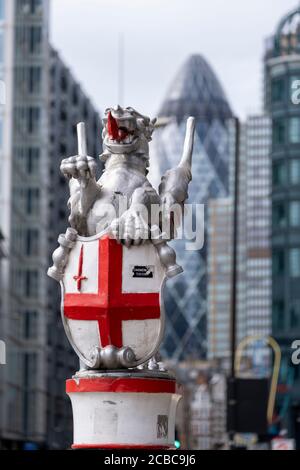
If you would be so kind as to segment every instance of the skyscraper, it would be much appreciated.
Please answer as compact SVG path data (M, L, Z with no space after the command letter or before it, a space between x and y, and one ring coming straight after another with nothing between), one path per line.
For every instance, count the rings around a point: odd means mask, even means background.
M267 336L271 333L271 250L270 243L271 221L271 167L270 162L271 128L270 119L265 115L248 116L245 126L246 177L246 205L245 209L246 221L246 287L245 291L246 297L246 320L245 329L246 335Z
M193 178L189 192L189 203L206 204L210 198L224 197L228 195L229 185L229 149L227 121L233 116L224 92L214 72L202 56L194 55L187 60L173 81L159 112L160 126L154 134L152 150L152 164L157 174L152 174L154 183L158 183L158 173L162 174L169 168L176 165L179 161L184 142L186 118L191 115L196 118L196 130L192 172ZM205 357L206 351L207 279L206 264L206 244L201 251L186 251L183 239L175 242L179 261L185 269L185 275L168 282L166 297L167 324L163 353L176 361L185 358L194 358Z
M274 34L267 42L265 57L265 102L266 110L270 115L272 122L272 149L271 153L272 165L272 288L273 334L279 343L283 353L281 375L281 380L290 386L288 395L282 397L281 405L285 400L285 409L289 408L286 424L296 423L295 415L300 416L300 368L293 366L291 361L292 351L291 346L294 340L300 338L300 292L299 288L300 276L300 123L299 106L292 101L294 82L300 78L300 6L296 9L282 18ZM298 428L298 437L300 446L300 432ZM287 407L286 402L293 406Z
M209 201L208 208L208 216L210 222L208 232L208 257L207 261L208 279L208 339L208 355L209 359L230 359L230 316L231 294L232 262L232 215L233 209L232 198L221 198Z
M0 0L0 72L6 91L6 104L1 108L0 119L1 186L0 197L0 225L4 236L6 256L2 263L2 304L0 320L1 339L5 340L7 352L7 366L0 366L0 448L21 448L27 440L38 446L54 446L62 448L67 445L71 422L66 425L70 409L62 384L75 365L75 358L66 342L58 320L59 302L57 285L53 286L46 275L49 259L59 233L64 230L67 193L67 184L59 173L60 158L76 153L76 122L85 119L89 133L89 146L91 154L96 156L100 149L100 120L93 106L58 56L49 45L48 36L49 13L47 0Z
M48 304L46 279L43 274L47 268L48 260L48 210L47 195L49 176L47 169L48 123L47 103L49 83L47 70L48 52L48 5L46 1L20 1L0 0L1 24L1 77L6 87L6 101L1 118L1 197L0 201L1 227L5 238L7 257L3 261L1 334L6 342L7 354L7 365L1 368L1 408L0 427L1 445L6 446L17 446L17 442L28 439L40 443L45 440L46 418L45 414L47 391L46 348Z
M50 55L49 72L50 76L49 109L49 151L48 158L49 180L48 202L49 206L48 235L48 266L52 265L51 255L56 248L58 235L65 232L68 225L68 204L69 190L67 181L59 169L62 158L78 154L76 124L81 121L85 121L88 147L88 154L97 159L101 151L101 125L100 116L83 90L57 52L50 45ZM53 448L66 448L72 438L72 424L71 405L65 393L65 378L71 376L78 368L78 359L68 342L63 328L60 316L60 290L56 282L47 277L48 283L49 315L48 323L47 348L47 445Z
M249 116L245 123L240 126L239 166L238 224L237 307L237 318L236 327L238 344L243 338L250 336L265 337L271 333L271 255L270 244L271 212L270 193L271 189L270 162L271 127L270 120L266 115ZM231 269L232 265L233 233L232 221L233 203L233 195L231 189L229 198L213 200L209 202L209 222L208 259L209 281L208 354L210 359L221 359L228 358L230 354L230 334L228 326L230 322L230 300L232 276ZM266 351L263 347L257 344L257 350ZM231 170L236 163L231 159Z

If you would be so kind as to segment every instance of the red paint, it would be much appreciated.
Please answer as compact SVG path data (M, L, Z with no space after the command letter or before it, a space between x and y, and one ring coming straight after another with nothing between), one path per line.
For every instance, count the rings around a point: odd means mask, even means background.
M165 446L151 445L129 444L73 444L71 448L75 450L78 449L117 449L124 450L128 449L137 450L172 450L176 449L172 446Z
M125 139L128 135L130 135L134 134L134 132L129 130L124 127L118 125L118 121L112 116L111 112L108 113L107 125L107 129L110 139L115 140L118 142L120 142Z
M118 134L119 130L118 125L116 119L112 116L111 112L108 113L107 130L110 138L114 140L118 140Z
M130 378L108 377L100 377L102 378L85 379L81 378L76 380L70 379L66 381L66 392L69 393L101 392L124 393L176 393L176 384L175 380L146 378Z
M160 306L159 293L122 293L122 263L123 247L115 241L107 236L99 240L98 277L98 294L65 294L64 299L64 314L67 318L77 320L98 320L102 347L113 345L119 348L123 346L122 341L122 321L133 320L160 319Z
M73 278L77 283L77 289L80 293L81 289L81 284L83 280L87 280L87 277L83 276L82 276L83 258L83 244L81 247L79 259L78 270L78 274L73 277Z

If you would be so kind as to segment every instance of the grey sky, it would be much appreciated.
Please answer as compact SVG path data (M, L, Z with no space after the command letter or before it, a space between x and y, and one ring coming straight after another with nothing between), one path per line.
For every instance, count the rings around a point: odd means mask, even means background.
M123 32L125 39L125 104L136 107L146 114L155 115L173 77L186 58L193 53L202 53L213 67L224 87L231 105L236 113L242 118L248 113L259 111L262 99L262 89L263 71L262 60L265 38L272 34L281 16L297 6L297 0L105 0L51 0L51 35L52 41L96 105L101 110L117 102L118 98L117 86L118 64L118 35Z

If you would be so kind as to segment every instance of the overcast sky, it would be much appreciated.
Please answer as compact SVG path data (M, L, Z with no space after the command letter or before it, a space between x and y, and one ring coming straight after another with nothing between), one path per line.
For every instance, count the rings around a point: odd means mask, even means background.
M99 0L51 0L51 35L52 43L58 50L98 109L102 110L118 102L118 39L121 33L124 37L125 59L124 104L136 107L140 111L151 116L155 115L177 70L190 54L197 53L203 54L212 66L223 85L231 106L237 115L243 118L246 114L259 111L261 106L263 71L262 60L265 38L272 34L282 16L297 5L297 0Z

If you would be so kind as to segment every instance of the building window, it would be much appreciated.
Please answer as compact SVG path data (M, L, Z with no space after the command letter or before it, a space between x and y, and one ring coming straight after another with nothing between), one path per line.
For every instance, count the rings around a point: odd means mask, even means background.
M39 26L31 26L29 29L29 52L32 54L38 54L41 52L42 40L42 28Z
M284 201L279 203L274 203L273 208L272 215L273 213L273 227L274 229L281 228L285 227L287 225L286 208Z
M297 144L300 143L300 118L298 117L291 117L289 121L289 142L293 144Z
M72 97L72 101L74 106L77 106L79 101L78 92L77 84L73 86Z
M26 210L27 214L32 215L37 215L39 214L40 200L40 193L39 188L28 188L26 191Z
M284 273L285 265L284 250L280 249L274 249L273 254L272 261L273 275L277 276L279 275L283 275Z
M282 300L277 300L273 302L273 326L275 330L283 330L284 328L284 301Z
M36 107L29 107L28 110L28 119L27 128L29 133L32 134L37 133L39 129L40 125L40 109Z
M273 120L273 134L272 132L273 138L273 145L281 145L285 143L285 119L283 118L278 118Z
M63 92L67 92L68 90L68 82L67 77L63 74L61 77L60 83L61 91Z
M295 278L296 278L300 277L300 248L291 248L289 251L289 271L290 277Z
M35 388L36 387L37 379L37 365L38 367L37 354L35 353L25 353L24 356L24 369L23 369L25 381L24 379L24 386L25 384L27 389Z
M38 297L39 289L39 276L37 271L33 270L29 270L25 271L25 296L28 298L34 298Z
M293 184L300 184L300 159L294 159L290 161L290 183Z
M25 311L23 314L23 335L25 339L33 339L37 338L38 328L38 315L36 311Z
M28 70L28 89L30 94L39 93L41 90L41 76L42 72L41 71L41 67L35 66L31 66Z
M25 248L25 252L27 256L37 256L39 253L39 230L37 229L27 229L26 232L26 238L25 242L26 242Z
M287 178L286 177L286 165L284 161L280 161L273 164L273 184L274 186L278 186L285 185L286 183Z
M19 162L19 164L23 171L30 175L38 175L39 171L40 150L39 148L29 147L19 147L15 148L15 154Z
M27 149L27 153L26 170L28 174L38 174L39 172L40 151L40 149L38 148L31 148L31 147Z
M36 14L34 13L39 12L42 10L42 6L43 0L29 0L30 6L30 10L32 14Z
M67 121L68 115L65 109L61 109L60 112L60 119L62 123L65 123Z
M16 88L23 97L25 89L28 94L35 94L41 92L41 77L42 73L41 71L41 67L37 66L28 66L30 67L22 66L18 66L15 70L15 78Z
M284 78L277 78L272 81L271 88L272 99L272 103L278 103L284 101L285 87L285 82Z
M300 227L300 201L291 201L289 204L289 222L291 227Z
M16 41L16 45L15 49L18 56L23 57L28 54L32 55L35 54L39 55L42 51L43 36L42 27L40 26L27 26L22 19L20 24L16 25L15 32Z
M38 132L40 128L40 108L36 107L30 107L15 107L15 117L14 115L15 122L15 127L18 132L22 134L34 134Z
M297 302L293 302L293 303L290 307L290 328L298 328L300 325L300 303L299 301Z

